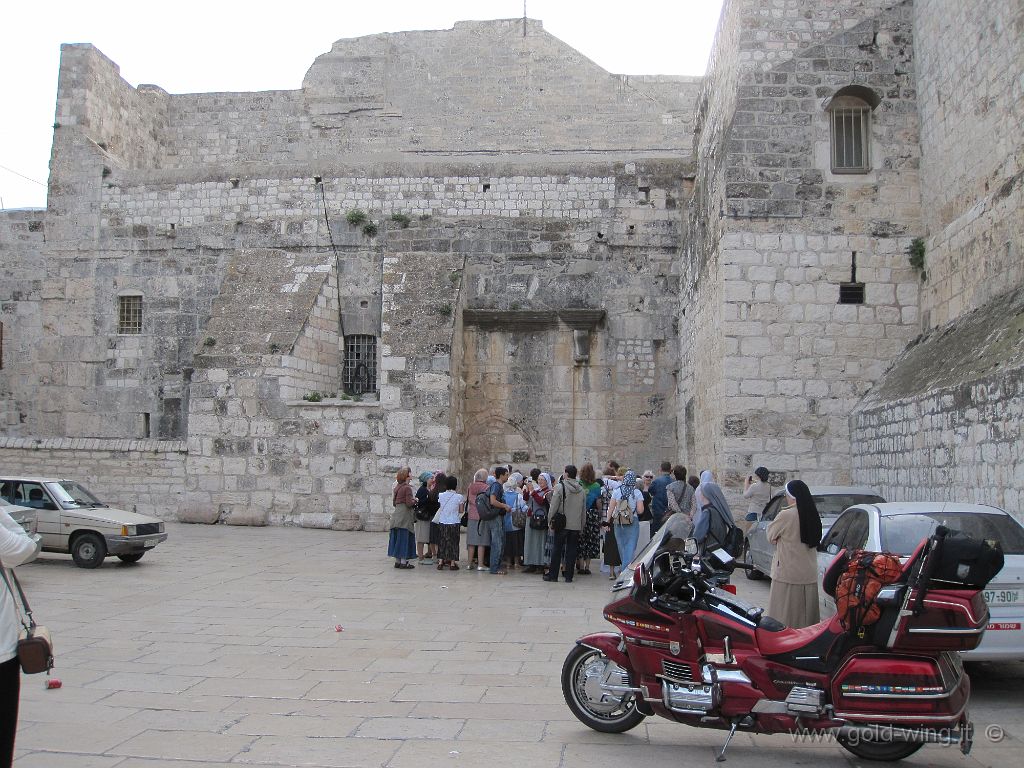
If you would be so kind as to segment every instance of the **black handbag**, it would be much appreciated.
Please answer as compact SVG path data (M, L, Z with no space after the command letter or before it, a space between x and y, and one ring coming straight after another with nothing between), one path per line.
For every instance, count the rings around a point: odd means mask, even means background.
M17 646L17 657L23 672L27 674L48 673L54 667L53 646L51 637L47 628L36 624L26 597L19 581L12 570L8 579L7 569L0 565L0 574L13 597L15 592L11 587L11 579L16 586L24 611L19 613L23 627L19 635Z

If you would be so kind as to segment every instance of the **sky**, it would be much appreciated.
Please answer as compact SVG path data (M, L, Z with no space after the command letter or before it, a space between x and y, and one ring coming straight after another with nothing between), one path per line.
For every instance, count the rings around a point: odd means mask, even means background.
M0 58L4 111L0 144L0 208L44 207L61 43L91 43L120 66L120 75L132 85L151 82L172 93L297 89L315 57L329 50L335 40L385 32L451 28L456 21L523 17L523 0L353 0L276 2L221 0L140 0L126 1L40 0L7 4L0 27ZM567 43L608 71L617 74L699 75L704 74L723 0L650 0L630 3L593 0L526 0L526 15L543 22L545 30Z

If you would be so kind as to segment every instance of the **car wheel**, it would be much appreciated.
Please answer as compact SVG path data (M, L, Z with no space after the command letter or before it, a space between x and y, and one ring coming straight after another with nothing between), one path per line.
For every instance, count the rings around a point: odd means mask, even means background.
M117 555L117 556L122 562L131 564L138 562L142 558L145 553L133 553L129 554Z
M744 569L744 573L747 579L752 580L760 580L764 578L764 574L753 566L752 558L750 553L749 542L746 542L744 547L743 556L743 563L751 567L748 569Z
M90 569L98 567L103 562L107 553L105 541L102 537L94 533L82 533L75 538L71 550L72 558L77 566Z

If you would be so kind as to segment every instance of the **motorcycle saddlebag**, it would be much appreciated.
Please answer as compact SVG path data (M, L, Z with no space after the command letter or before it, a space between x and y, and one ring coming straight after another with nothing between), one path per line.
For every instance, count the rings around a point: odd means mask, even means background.
M1003 567L1004 557L998 542L991 544L987 541L966 537L947 537L942 541L934 571L930 574L932 581L939 581L969 589L983 589Z
M860 723L888 723L913 724L917 718L933 727L942 727L946 718L950 727L959 721L969 695L969 679L964 675L961 662L955 654L941 654L935 657L907 656L896 654L854 654L838 669L832 684L832 697L836 717Z

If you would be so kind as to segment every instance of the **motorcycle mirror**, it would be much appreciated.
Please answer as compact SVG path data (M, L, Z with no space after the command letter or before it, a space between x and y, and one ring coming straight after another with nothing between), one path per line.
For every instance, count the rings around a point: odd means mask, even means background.
M634 579L636 584L643 588L649 587L651 584L651 575L644 563L640 563L635 570Z
M684 554L692 557L698 553L698 545L696 539L692 538L687 538L684 543Z

